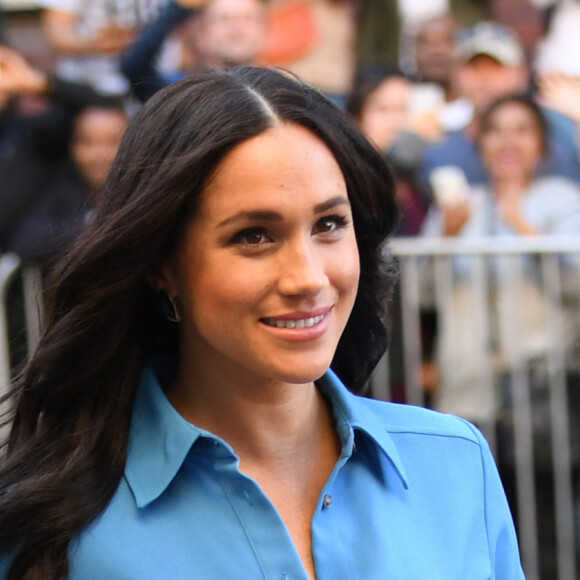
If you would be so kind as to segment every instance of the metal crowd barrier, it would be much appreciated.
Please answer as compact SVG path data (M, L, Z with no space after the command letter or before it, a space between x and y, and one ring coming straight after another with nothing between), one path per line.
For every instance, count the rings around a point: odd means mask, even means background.
M11 253L0 254L0 395L5 393L10 383L12 374L9 321L9 308L13 308L9 297L15 278L20 277L21 298L18 302L18 307L22 308L22 317L23 327L20 331L24 332L28 353L34 349L40 337L40 323L43 315L42 290L42 276L39 268L31 266L23 266L18 256Z
M0 397L6 393L10 384L11 376L10 351L7 307L8 299L8 293L11 281L18 270L20 266L20 260L15 254L5 254L0 256ZM8 426L2 426L4 415L8 410L8 403L0 404L0 439L4 440L8 433Z
M516 474L512 501L527 580L576 580L580 539L580 480L579 417L570 414L580 409L571 404L570 394L580 400L580 238L564 238L487 239L475 240L399 238L392 241L389 248L399 262L400 279L395 307L392 353L380 362L371 380L371 396L391 400L394 382L403 382L406 401L460 414L476 423L486 436L502 470L502 452L508 440L507 462ZM33 348L38 338L41 313L39 270L22 268L15 255L0 256L0 392L4 392L10 378L9 347L6 324L6 297L11 282L19 269L22 277L29 349ZM538 458L538 440L548 454L548 472L553 485L553 553L545 555L545 515L540 507L542 498L536 483L539 462L546 470L546 457ZM428 339L433 342L432 362L439 371L439 387L431 399L423 391L421 371L427 350L422 325L426 312L437 320L436 329Z
M462 240L447 238L403 238L393 240L389 248L399 262L400 276L397 299L393 301L394 339L401 359L385 356L370 381L372 396L390 400L394 383L403 381L407 402L458 414L476 423L486 436L500 466L500 474L513 473L513 493L509 494L514 509L524 569L528 580L577 580L580 538L580 451L579 446L580 390L580 237ZM421 327L426 314L438 321L429 338L433 343L432 363L439 373L438 388L432 396L423 391L421 367L426 363L425 329ZM550 512L546 515L546 480L553 496Z
M20 267L20 259L14 254L5 254L0 256L0 360L0 395L6 392L10 381L10 354L8 338L8 327L7 296L9 287L13 277Z

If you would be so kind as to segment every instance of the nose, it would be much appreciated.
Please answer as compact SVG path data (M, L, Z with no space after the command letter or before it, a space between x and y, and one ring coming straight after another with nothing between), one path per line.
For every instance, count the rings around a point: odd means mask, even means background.
M288 244L280 259L279 268L278 290L282 294L288 296L315 296L326 286L327 280L321 248L317 247L316 243L308 235L308 239L295 240Z

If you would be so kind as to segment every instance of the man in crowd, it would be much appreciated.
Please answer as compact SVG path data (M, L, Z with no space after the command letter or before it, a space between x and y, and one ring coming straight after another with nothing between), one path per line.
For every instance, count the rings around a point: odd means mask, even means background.
M453 100L455 96L451 80L452 72L455 62L455 46L454 37L458 27L456 19L448 12L428 19L420 26L415 39L415 57L418 81L437 84L443 89L446 102Z
M443 139L425 149L419 173L419 179L422 186L429 190L428 180L430 173L437 167L449 165L458 166L465 174L467 181L471 184L484 183L488 177L479 155L476 139L480 114L495 100L506 95L525 92L528 88L529 74L521 44L508 28L493 22L482 22L460 30L456 36L456 45L455 49L456 63L453 73L453 84L458 95L469 100L473 109L471 120L462 130L446 132ZM580 181L580 164L575 143L566 137L570 124L570 131L574 133L574 124L572 120L550 114L548 118L550 132L549 139L549 155L540 171L560 175Z
M179 0L179 3L170 0L158 17L139 37L135 43L122 58L122 70L131 82L135 95L143 101L177 78L165 78L157 72L155 64L160 49L168 35L180 24L186 21L187 44L192 52L197 53L196 67L223 68L247 64L255 64L266 37L266 8L264 0ZM184 76L193 70L184 70L180 76ZM187 21L195 12L195 21Z

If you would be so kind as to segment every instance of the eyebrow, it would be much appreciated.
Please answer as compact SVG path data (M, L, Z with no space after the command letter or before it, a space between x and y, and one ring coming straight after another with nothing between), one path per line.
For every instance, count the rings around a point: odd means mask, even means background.
M245 220L256 221L282 221L283 217L280 213L270 210L243 210L227 218L218 224L218 228L237 221ZM350 202L347 197L341 196L336 196L314 206L314 214L317 215L338 206L346 205L350 206Z

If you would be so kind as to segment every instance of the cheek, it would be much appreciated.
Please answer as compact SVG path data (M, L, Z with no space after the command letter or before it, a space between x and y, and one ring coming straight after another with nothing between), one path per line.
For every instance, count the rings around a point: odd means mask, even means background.
M394 124L389 113L381 111L368 111L361 120L360 126L363 133L379 150L385 149L389 144L394 128Z
M472 87L475 80L473 76L469 70L462 69L458 69L455 73L454 78L458 88L464 95L470 96Z
M359 125L360 129L367 138L372 138L373 130L376 125L377 121L381 121L379 120L372 110L367 110L363 112L360 118Z
M489 133L481 138L479 144L482 157L486 158L492 155L496 152L498 148L501 144L501 138L493 134Z
M85 163L87 159L90 159L89 148L84 144L75 144L71 149L72 155L76 162L80 164Z
M201 263L192 261L192 266L189 270L191 274L188 280L181 284L183 297L187 303L186 307L193 321L210 318L224 319L230 317L239 318L240 314L252 312L253 305L259 302L267 286L263 268L255 268L245 267L225 260L214 259Z
M524 140L521 146L527 155L529 159L535 162L540 160L542 155L542 149L541 144L538 140L535 135Z
M350 317L357 297L360 278L360 266L358 256L349 263L344 262L341 274L341 285L340 289L341 297L340 302L341 306L337 311L339 318L340 335L344 330Z
M337 290L343 294L351 296L353 302L357 291L360 277L360 262L358 250L354 236L346 245L346 250L337 255L333 262L329 273L329 277Z

